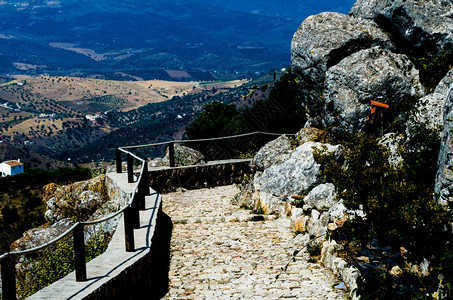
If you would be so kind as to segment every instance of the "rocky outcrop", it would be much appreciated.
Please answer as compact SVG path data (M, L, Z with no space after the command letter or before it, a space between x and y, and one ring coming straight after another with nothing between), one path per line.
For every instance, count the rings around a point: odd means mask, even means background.
M95 179L79 182L64 186L60 186L52 183L43 187L43 201L46 205L45 218L52 223L53 223L66 218L71 218L78 221L87 219L108 200L106 196L105 183L105 176L101 175Z
M443 119L445 103L446 95L439 93L435 92L420 99L415 109L412 110L410 119L407 125L407 132L410 134L413 130L417 130L415 125L422 125L434 130L441 132L441 128L443 127Z
M11 246L12 251L16 251L30 249L44 244L59 236L72 226L79 220L90 221L102 218L118 210L125 203L119 203L129 200L122 197L114 196L112 192L108 193L111 188L106 188L106 178L104 174L93 179L62 186L51 184L46 185L43 189L43 200L47 206L47 210L45 215L49 222L37 228L26 231L21 238L15 241ZM85 239L87 242L99 235L111 236L115 232L119 216L101 224L92 225L85 228Z
M198 151L185 146L182 146L178 144L174 145L175 158L175 162L176 166L183 166L194 165L199 163L203 163L204 157L202 153ZM169 151L168 148L166 154L165 158L169 161L170 157L169 156Z
M453 7L453 2L446 0L386 0L382 1L374 0L358 0L350 10L349 15L374 20L379 26L392 34L394 40L397 40L400 45L408 50L413 50L425 54L436 54L442 51L451 50L453 47L453 21L452 17Z
M338 119L349 132L356 132L364 128L369 109L370 100L376 100L390 105L392 111L396 113L400 110L404 110L410 103L414 103L418 98L424 95L424 89L419 80L418 72L410 61L405 55L392 53L379 47L374 47L353 54L328 70L326 77L326 88L324 96L328 111L324 115L324 126L334 125L336 121L333 115L338 113Z
M254 180L254 189L255 193L259 193L259 199L261 207L265 213L270 213L277 212L279 205L283 200L292 195L298 194L300 195L306 193L320 181L320 165L315 161L314 152L317 151L332 153L339 159L343 153L343 148L341 145L333 146L329 144L325 144L313 142L308 142L296 148L285 162L273 165L266 169L261 174L257 173Z
M294 35L291 46L292 65L295 71L305 80L319 88L323 87L326 72L330 67L335 65L344 58L360 50L370 48L374 46L379 46L385 49L394 49L393 44L385 33L373 22L369 20L363 20L338 13L326 12L317 15L308 17L301 25Z
M23 237L15 241L11 246L12 251L19 251L33 248L44 244L56 238L70 228L75 222L68 218L57 221L53 224L46 224L30 230L24 232Z
M283 135L268 143L260 149L254 157L252 161L252 166L258 170L262 171L270 166L274 164L279 164L287 160L292 152L293 148L289 139L286 135Z
M445 103L444 114L444 125L441 143L441 146L438 159L438 166L435 185L435 193L439 203L446 206L449 203L453 201L453 156L450 154L453 153L453 85L452 85L448 96Z
M204 155L200 152L191 148L177 144L174 144L174 148L175 166L186 166L200 164L204 164ZM150 167L170 167L170 157L169 150L167 147L165 158L157 158L150 161L149 164Z

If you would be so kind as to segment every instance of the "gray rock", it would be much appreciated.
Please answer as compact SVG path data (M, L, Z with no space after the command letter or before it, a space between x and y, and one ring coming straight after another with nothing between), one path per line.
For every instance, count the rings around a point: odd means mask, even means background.
M338 114L338 119L349 132L357 132L364 128L365 123L370 107L370 100L376 100L390 105L393 111L405 108L403 104L413 102L424 95L424 89L419 80L419 74L406 55L396 54L378 47L374 47L356 53L344 59L338 64L328 70L326 77L326 89L324 93L324 98L327 104L326 112L323 117L325 127L335 124L334 114Z
M358 0L352 8L349 15L373 20L382 28L391 33L394 38L400 41L401 47L418 51L430 54L436 54L444 50L451 50L453 47L453 2L449 0Z
M327 228L329 221L329 213L327 212L320 213L316 210L312 210L312 215L309 222L308 227L308 233L312 236L316 237L317 241L323 241L326 237L327 231L328 233L328 228Z
M254 190L259 192L261 206L266 213L270 213L276 211L281 201L292 195L301 195L319 183L320 179L320 166L315 160L313 156L315 149L332 153L338 158L343 154L344 149L342 145L333 146L329 144L325 144L312 142L308 142L293 151L288 159L283 163L274 165L264 170L261 176L255 175L254 184Z
M30 249L44 244L56 238L70 228L75 222L68 218L62 219L51 225L46 224L36 228L24 232L22 237L14 242L11 246L12 251L20 251Z
M380 46L387 49L393 49L394 47L388 36L372 21L359 19L338 13L330 12L326 12L313 16L309 16L301 25L294 35L291 46L291 62L295 71L310 83L315 84L318 88L322 88L324 82L325 74L328 68L335 65L344 58L360 50L369 48L375 46Z
M411 115L407 125L407 132L409 136L414 129L415 125L420 124L429 128L438 131L440 134L443 124L443 119L445 103L446 96L435 92L424 97L419 100L419 103L416 107L411 113Z
M255 156L252 161L252 166L262 171L272 165L281 163L287 160L292 152L292 148L291 143L289 139L286 135L283 135L265 145L259 150Z
M389 153L389 157L388 160L389 164L395 166L399 166L403 161L403 159L398 150L399 149L399 145L403 142L403 136L395 133L387 133L379 140L379 144L383 146L388 149Z
M202 165L204 162L204 155L200 152L198 151L185 146L182 146L178 144L174 145L175 158L175 162L176 166L186 166L193 165L201 163ZM162 160L165 162L170 160L169 150L167 149L165 158Z
M332 205L329 211L330 220L336 220L342 218L348 211L343 202L343 200L340 200Z
M327 184L322 184L317 186L310 191L308 195L304 198L304 202L309 205L316 208L316 209L321 211L328 210L336 203L338 194L337 193L334 185L330 183L325 183Z
M376 8L380 0L357 0L349 12L349 15L352 16L360 18L370 19L374 19L374 18L376 14Z
M45 219L53 223L66 218L72 218L78 220L86 220L108 200L105 183L105 174L92 179L80 182L76 182L69 185L60 186L52 183L47 185L43 188L43 201L46 205Z
M166 157L162 158L158 157L160 158L156 158L149 161L149 167L169 167L170 165L169 159Z
M450 88L453 84L453 69L451 69L444 77L439 83L436 88L434 92L440 94L446 99L450 90Z
M453 200L453 155L451 155L453 152L453 85L445 102L444 115L444 125L437 167L437 171L435 185L435 191L436 197L439 197L438 202L443 205L446 205Z
M307 127L309 128L303 128L298 132L296 134L296 138L299 144L300 145L301 145L307 142L326 142L325 139L327 139L327 132L323 130L311 127Z

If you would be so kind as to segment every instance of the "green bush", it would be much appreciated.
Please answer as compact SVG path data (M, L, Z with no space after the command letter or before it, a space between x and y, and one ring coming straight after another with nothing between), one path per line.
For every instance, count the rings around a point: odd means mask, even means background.
M411 59L414 63L416 67L420 72L420 78L421 82L429 93L433 92L437 85L440 81L447 73L453 66L453 49L448 51L444 51L439 54L434 56L418 57L411 57Z
M324 181L334 183L338 188L340 197L347 207L355 209L363 207L366 217L348 221L345 226L336 232L335 238L346 237L360 240L362 244L375 243L399 249L403 247L408 250L407 261L416 263L425 258L430 262L433 269L430 276L407 282L411 288L403 293L387 273L375 274L379 279L373 283L369 281L362 292L371 296L371 300L381 294L384 287L393 297L406 293L404 297L411 298L421 291L433 293L437 290L439 282L437 278L441 273L445 278L445 282L453 283L451 274L453 267L452 253L453 249L453 238L450 225L453 220L450 213L437 205L433 195L433 189L439 145L439 139L436 133L421 127L416 135L412 136L406 144L400 146L399 151L403 159L402 163L396 166L388 164L388 151L379 144L375 137L364 133L359 133L342 142L345 147L346 169L331 156L319 152L315 154L316 160L324 166L321 171Z
M19 269L17 273L17 291L18 299L24 299L65 276L69 273L75 270L74 250L71 238L63 238L54 245L44 250L33 258L29 258L30 270ZM110 238L101 232L92 238L85 246L86 258L87 262L104 252L107 248Z

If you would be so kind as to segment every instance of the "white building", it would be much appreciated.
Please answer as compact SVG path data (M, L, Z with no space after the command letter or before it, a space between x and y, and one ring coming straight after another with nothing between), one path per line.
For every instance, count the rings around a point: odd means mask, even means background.
M0 173L2 177L9 176L13 176L24 172L24 164L19 161L21 160L13 160L9 161L4 161L4 162L0 164Z

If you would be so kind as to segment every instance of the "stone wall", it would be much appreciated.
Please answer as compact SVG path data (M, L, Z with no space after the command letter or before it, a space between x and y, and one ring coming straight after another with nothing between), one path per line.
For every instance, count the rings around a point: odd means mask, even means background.
M242 160L218 162L214 164L199 165L191 166L150 170L150 186L159 193L165 193L173 191L180 187L188 189L207 188L211 187L228 185L240 182L245 174L251 174L250 160Z
M161 202L158 213L155 232L151 240L151 249L141 258L125 268L121 273L94 291L89 296L82 298L87 300L108 299L160 299L167 293L168 287L168 272L170 256L170 244L172 225L170 218L162 211Z

